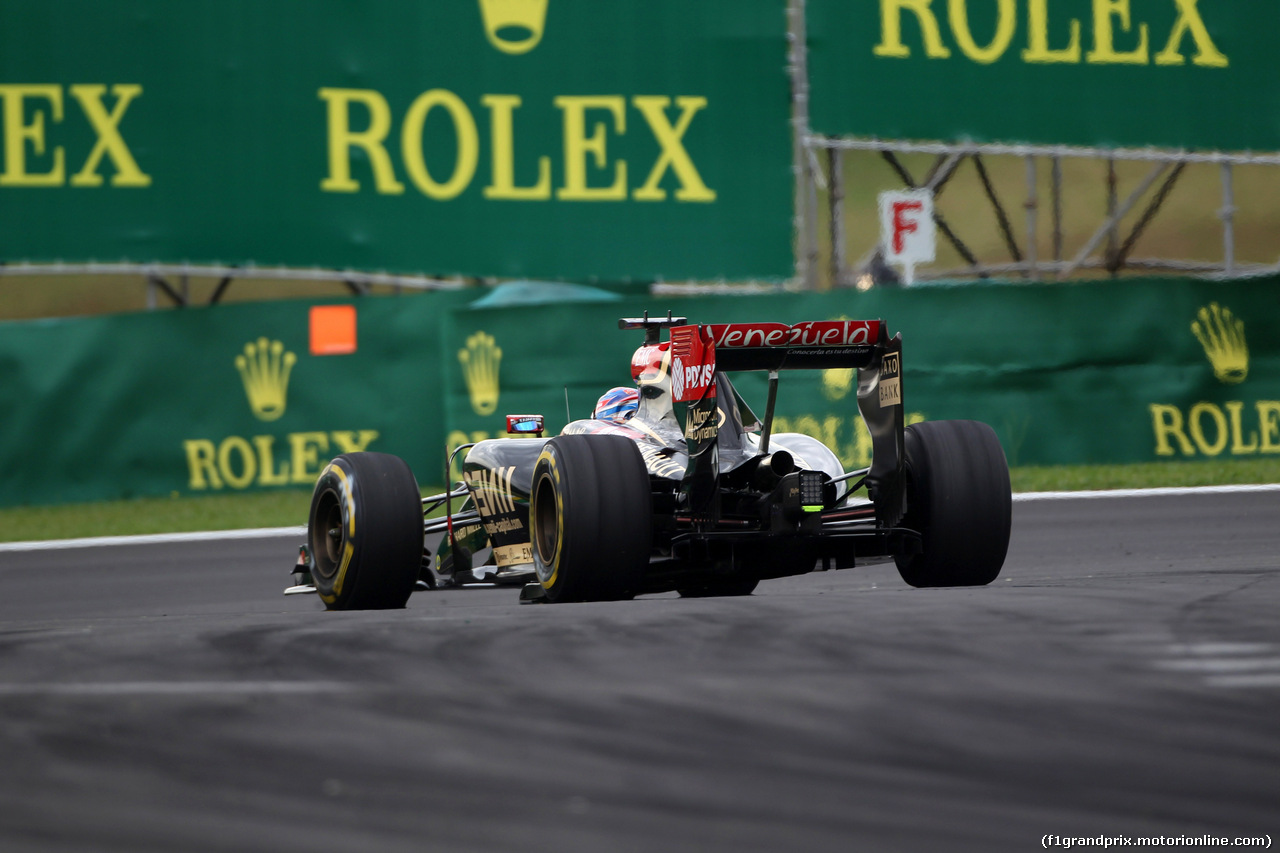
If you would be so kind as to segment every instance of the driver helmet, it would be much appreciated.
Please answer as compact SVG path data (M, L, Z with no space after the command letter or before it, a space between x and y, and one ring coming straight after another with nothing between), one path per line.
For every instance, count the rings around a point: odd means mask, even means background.
M609 421L620 424L630 419L635 413L638 407L639 393L635 388L625 387L616 387L611 389L599 398L592 415L592 419Z

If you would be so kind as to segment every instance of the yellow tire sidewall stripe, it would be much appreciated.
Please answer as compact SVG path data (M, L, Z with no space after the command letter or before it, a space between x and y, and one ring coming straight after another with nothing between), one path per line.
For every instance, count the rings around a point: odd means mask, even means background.
M346 574L354 555L354 540L356 528L356 514L352 483L346 471L339 465L330 463L320 475L321 481L332 472L340 482L341 496L340 504L343 512L346 516L347 535L341 560L333 584L333 593L329 595L321 595L322 600L331 604L341 595Z
M555 584L558 578L558 569L563 546L564 524L564 515L561 497L561 479L557 464L556 457L549 446L544 448L535 464L535 468L546 459L548 471L553 480L556 497L556 545L550 561L551 575L545 579L540 578L541 585L546 589L551 589ZM536 513L530 511L531 520L536 518ZM533 534L536 538L536 529Z

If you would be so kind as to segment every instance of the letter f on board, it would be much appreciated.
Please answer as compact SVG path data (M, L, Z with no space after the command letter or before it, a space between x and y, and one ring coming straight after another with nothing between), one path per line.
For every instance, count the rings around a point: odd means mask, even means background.
M918 222L913 218L907 218L906 213L910 211L919 212L924 208L920 201L895 201L892 206L893 212L893 247L895 256L904 253L905 234L914 233L918 230Z

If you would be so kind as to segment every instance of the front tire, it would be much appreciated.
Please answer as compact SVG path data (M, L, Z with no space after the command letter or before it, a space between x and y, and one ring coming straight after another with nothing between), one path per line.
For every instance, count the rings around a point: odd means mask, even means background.
M398 457L383 453L361 452L337 456L320 474L313 494L308 527L308 540L314 564L311 577L328 610L403 609L415 585L422 563L424 533L420 490L408 465Z
M999 574L1007 553L1011 526L1011 492L1007 462L996 434L987 424L975 421L934 421L907 426L904 437L907 511L900 525L917 531L922 535L922 552L894 557L901 577L913 587L976 586L990 584Z
M562 435L547 441L535 465L530 511L531 543L535 569L548 601L554 603L627 599L640 592L651 546L651 498L647 469L637 446L626 437L602 435Z

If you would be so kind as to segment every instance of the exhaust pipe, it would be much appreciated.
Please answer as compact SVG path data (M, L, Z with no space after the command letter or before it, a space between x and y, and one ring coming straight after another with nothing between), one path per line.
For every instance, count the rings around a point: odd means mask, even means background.
M790 453L785 450L778 450L760 458L754 474L754 482L757 487L764 490L771 489L777 485L783 477L795 470L794 460Z

